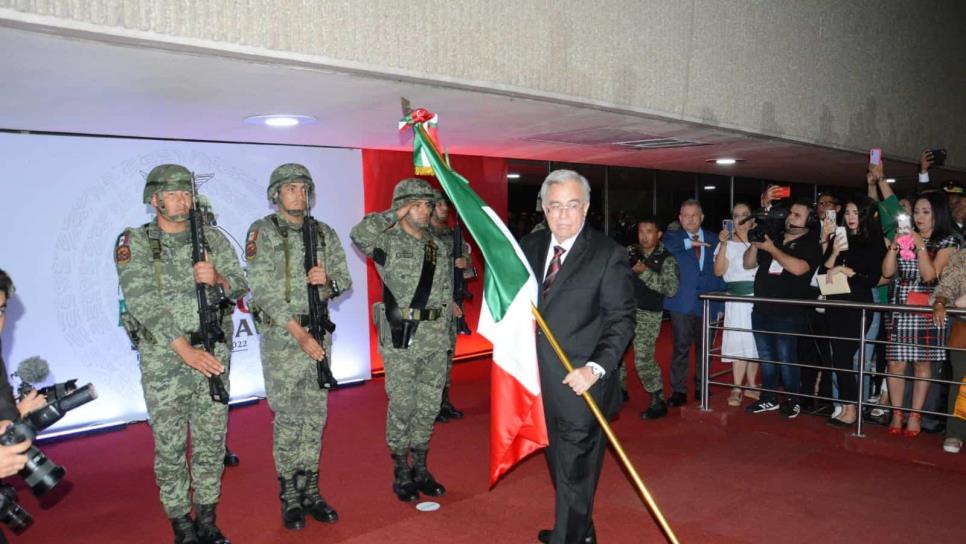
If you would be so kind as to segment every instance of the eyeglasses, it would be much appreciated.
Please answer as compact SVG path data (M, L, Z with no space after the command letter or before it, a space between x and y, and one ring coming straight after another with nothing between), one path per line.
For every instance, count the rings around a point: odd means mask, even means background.
M547 206L548 212L555 215L561 215L565 213L569 214L576 211L581 207L582 203L578 201L571 201L565 204L557 203L552 203Z

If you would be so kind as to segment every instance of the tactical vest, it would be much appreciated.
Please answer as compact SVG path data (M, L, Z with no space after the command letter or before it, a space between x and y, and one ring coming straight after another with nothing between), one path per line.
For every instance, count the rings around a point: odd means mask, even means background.
M652 311L662 311L663 307L665 296L661 293L648 287L640 278L635 277L634 285L637 308L641 310ZM663 248L659 250L657 248L654 253L647 257L647 261L656 261L659 269L662 268L664 261L671 255Z

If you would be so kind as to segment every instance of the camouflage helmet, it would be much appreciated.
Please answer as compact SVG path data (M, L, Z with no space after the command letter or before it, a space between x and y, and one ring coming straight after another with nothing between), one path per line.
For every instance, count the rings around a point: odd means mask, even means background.
M394 187L392 202L392 209L396 210L411 201L418 200L428 200L433 203L437 198L436 193L427 181L416 178L409 178L401 181Z
M146 205L151 203L151 198L160 191L192 191L193 176L191 172L183 166L175 164L162 164L152 169L147 176L143 194L143 201Z
M272 172L267 190L267 197L273 202L275 202L275 193L283 183L299 180L307 183L308 197L311 198L314 192L314 183L310 173L306 167L300 164L294 163L287 163L278 167Z

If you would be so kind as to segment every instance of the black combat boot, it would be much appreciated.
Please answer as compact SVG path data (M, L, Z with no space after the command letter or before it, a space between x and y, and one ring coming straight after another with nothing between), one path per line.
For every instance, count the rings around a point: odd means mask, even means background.
M198 540L202 544L230 544L230 540L223 535L215 523L215 514L216 504L208 505L195 505L196 516L195 528Z
M412 470L408 463L407 454L398 454L391 454L394 466L394 475L393 490L397 497L400 501L409 502L418 500L419 496L416 485L413 481L412 474Z
M304 471L304 481L300 487L300 501L304 511L318 521L329 523L334 523L338 521L338 515L336 511L328 505L324 499L320 494L319 487L319 471Z
M663 395L662 391L658 391L651 394L651 403L647 410L640 413L640 418L644 420L649 420L658 419L666 416L668 412L668 408Z
M439 416L437 417L437 421L444 422L448 420L461 420L464 416L463 412L455 408L455 407L451 402L449 398L449 389L447 386L443 392L442 401Z
M412 449L413 461L412 477L415 484L419 491L430 496L440 496L444 495L446 491L444 486L435 480L427 467L427 461L428 449Z
M223 463L227 467L232 467L236 466L240 464L240 459L236 453L226 447Z
M199 544L194 522L189 515L184 515L176 518L170 518L171 525L175 536L174 541L175 544Z
M305 526L305 519L304 512L301 505L299 492L297 482L298 473L288 478L280 477L278 478L280 486L279 498L281 501L281 514L284 527L291 530L302 530Z

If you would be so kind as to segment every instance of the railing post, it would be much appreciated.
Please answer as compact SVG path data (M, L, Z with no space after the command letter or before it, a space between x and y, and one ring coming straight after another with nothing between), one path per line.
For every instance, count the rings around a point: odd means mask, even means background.
M856 430L854 436L859 437L863 437L863 402L865 390L864 377L865 379L865 356L867 347L866 342L866 333L867 311L863 306L861 311L860 328L860 343L858 353L858 376L857 374L858 385Z
M702 340L701 344L700 361L702 372L701 387L700 406L703 411L709 411L709 383L710 379L709 374L709 358L710 348L709 344L710 312L710 307L711 301L705 297L702 302L702 327L701 336Z

